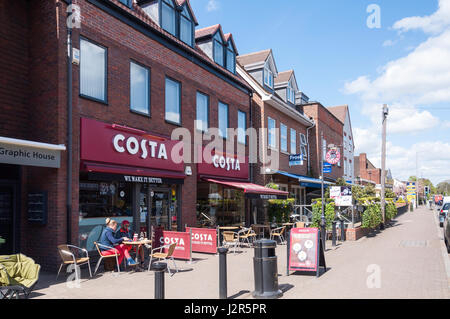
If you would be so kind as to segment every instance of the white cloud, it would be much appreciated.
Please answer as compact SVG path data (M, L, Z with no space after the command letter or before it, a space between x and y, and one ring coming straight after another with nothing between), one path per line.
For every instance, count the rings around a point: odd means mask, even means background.
M382 46L384 47L388 47L393 46L395 45L397 41L389 40L387 40L383 42Z
M393 26L393 29L399 30L401 32L406 32L411 30L415 30L419 29L426 33L437 33L441 32L446 28L450 26L450 0L439 0L439 8L436 12L429 16L421 17L408 17L396 22Z
M207 6L207 10L208 12L217 11L219 9L219 5L218 0L209 0Z

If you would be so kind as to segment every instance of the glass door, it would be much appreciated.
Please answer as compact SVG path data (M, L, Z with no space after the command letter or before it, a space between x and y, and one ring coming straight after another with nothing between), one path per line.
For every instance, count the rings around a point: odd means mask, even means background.
M13 186L4 186L0 185L0 235L1 239L0 246L0 255L7 255L13 253L14 231L14 190Z
M162 227L166 230L171 230L171 221L170 198L170 194L168 190L161 191L155 189L152 190L153 194L152 201L153 199L152 209L152 213L151 220L152 224L158 227Z

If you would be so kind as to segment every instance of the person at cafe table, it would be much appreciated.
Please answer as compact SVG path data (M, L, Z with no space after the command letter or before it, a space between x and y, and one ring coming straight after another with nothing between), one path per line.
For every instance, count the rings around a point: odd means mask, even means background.
M114 249L108 249L101 246L102 253L105 257L105 255L111 255L115 254L115 250L119 251L120 257L119 255L118 260L119 266L125 257L128 265L131 266L138 265L129 254L129 249L126 245L122 244L123 241L130 240L128 237L115 238L114 234L117 228L117 221L107 218L105 222L106 223L106 228L102 232L99 242L100 244L105 246L114 247Z
M133 238L133 236L131 230L129 229L130 223L128 220L123 220L122 223L121 228L115 233L115 237L119 239L120 238ZM141 263L142 264L145 258L144 253L143 247L139 247L139 251ZM125 245L129 252L132 248L133 250L133 247L129 245Z

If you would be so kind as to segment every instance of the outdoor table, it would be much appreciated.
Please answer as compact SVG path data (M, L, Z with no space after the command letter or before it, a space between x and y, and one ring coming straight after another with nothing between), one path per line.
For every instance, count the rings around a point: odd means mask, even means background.
M143 239L145 240L129 241L123 241L122 243L125 245L135 246L136 248L136 261L139 265L139 249L144 245L151 245L152 241L147 239Z
M288 230L292 229L295 224L296 223L283 223L282 226L285 226Z
M251 226L253 227L251 228L255 228L255 232L259 234L259 235L261 239L261 233L263 238L264 236L264 232L266 227L269 231L270 233L270 225L255 224ZM258 231L256 230L257 228L258 230Z

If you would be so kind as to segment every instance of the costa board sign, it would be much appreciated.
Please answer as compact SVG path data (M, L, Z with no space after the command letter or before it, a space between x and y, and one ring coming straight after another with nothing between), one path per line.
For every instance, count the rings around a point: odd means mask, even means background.
M191 244L190 233L186 232L181 232L163 231L156 240L159 244L158 248L159 247L174 244L175 242L176 246L173 255L174 258L188 260L191 258ZM165 248L164 251L166 253L168 252L168 248Z
M244 156L239 156L235 154L230 154L219 152L205 152L203 148L199 148L199 154L202 154L202 161L197 164L197 171L199 175L205 175L212 176L233 178L245 180L248 180L249 176L249 170L248 157Z
M186 230L188 232L192 231L192 235L191 239L192 243L192 252L210 253L214 253L213 254L217 253L217 229L195 228L191 228L187 227Z
M160 169L180 172L184 172L184 165L182 157L183 147L181 141L174 141L156 136L151 133L132 128L114 124L110 124L86 118L81 118L81 160L88 161L117 164L131 166L155 169ZM171 154L175 147L175 151Z
M339 149L331 149L327 152L326 157L326 162L327 162L333 165L337 164L340 160L341 155L340 154Z

